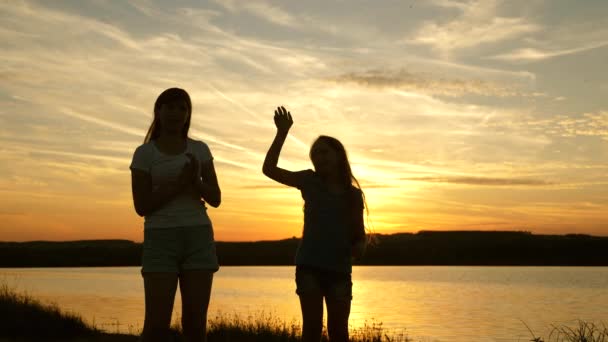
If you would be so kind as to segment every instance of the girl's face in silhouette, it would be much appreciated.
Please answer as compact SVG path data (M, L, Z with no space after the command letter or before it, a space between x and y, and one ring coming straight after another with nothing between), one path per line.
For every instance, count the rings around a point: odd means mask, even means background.
M159 109L157 114L160 124L161 130L167 133L175 134L179 134L183 130L189 114L188 106L186 102L178 100L162 104Z
M310 156L316 172L323 176L327 176L337 172L338 170L338 156L335 150L323 140L318 141L312 146Z

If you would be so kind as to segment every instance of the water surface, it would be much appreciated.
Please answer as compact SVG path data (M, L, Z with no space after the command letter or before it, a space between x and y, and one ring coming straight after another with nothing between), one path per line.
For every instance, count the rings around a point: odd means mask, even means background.
M422 341L529 341L531 337L523 321L538 335L548 336L552 325L566 324L574 326L577 319L608 324L608 267L430 267L426 266L404 267L360 267L353 268L353 297L351 319L352 329L375 322L392 331L401 332L405 329L409 336ZM118 268L54 268L0 269L1 278L11 284L46 302L54 302L64 309L78 313L86 320L107 331L136 332L142 330L144 309L143 282L138 267ZM210 318L219 314L238 315L245 318L263 313L285 321L300 323L299 301L295 293L294 267L223 267L215 276L209 313ZM178 293L173 317L179 317L181 301Z

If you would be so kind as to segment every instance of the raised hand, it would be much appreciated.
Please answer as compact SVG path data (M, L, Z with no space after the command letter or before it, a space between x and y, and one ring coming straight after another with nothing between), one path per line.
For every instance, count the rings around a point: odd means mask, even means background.
M281 132L288 132L290 128L293 124L293 120L291 115L282 105L275 110L274 121L278 131Z

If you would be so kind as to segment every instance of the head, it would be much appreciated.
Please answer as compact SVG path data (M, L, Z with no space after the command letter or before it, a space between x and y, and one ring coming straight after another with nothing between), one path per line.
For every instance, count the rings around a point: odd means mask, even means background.
M311 146L310 154L310 158L314 166L316 172L323 177L333 176L342 181L345 187L349 187L355 183L358 188L358 183L352 173L345 148L340 141L332 137L320 135Z
M187 137L191 119L192 105L189 94L185 90L178 88L169 88L161 93L156 100L154 107L154 119L149 129L144 142L148 142L156 139L160 136L162 132L182 134L183 139Z

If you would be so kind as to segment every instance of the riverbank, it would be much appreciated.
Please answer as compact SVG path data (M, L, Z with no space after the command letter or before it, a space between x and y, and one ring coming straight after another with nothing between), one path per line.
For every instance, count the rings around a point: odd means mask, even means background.
M134 342L139 340L139 331L131 331L127 334L111 333L102 330L84 321L78 313L62 311L57 305L43 303L5 284L0 284L0 342L9 341L42 341L99 342ZM285 322L273 316L261 313L253 317L242 318L237 315L209 317L208 326L208 342L300 342L301 330L299 322ZM576 326L555 326L547 338L537 336L531 330L529 341L538 342L558 341L563 342L608 342L608 326L579 321ZM382 327L382 323L373 323L351 331L351 342L414 342L405 331L397 333L388 331ZM176 342L181 341L181 329L177 323L172 328ZM321 342L328 342L326 334Z
M111 333L105 332L86 322L76 313L62 311L56 304L45 304L4 284L0 284L0 342L7 341L42 341L101 342L134 342L139 340L139 331L133 331L128 334ZM254 317L241 318L237 315L211 317L208 322L208 342L293 342L300 341L301 331L299 322L284 322L269 315L261 314ZM405 333L388 336L382 324L373 324L351 331L352 342L411 342ZM177 323L172 328L176 342L181 340L181 327ZM321 341L328 342L326 334Z

